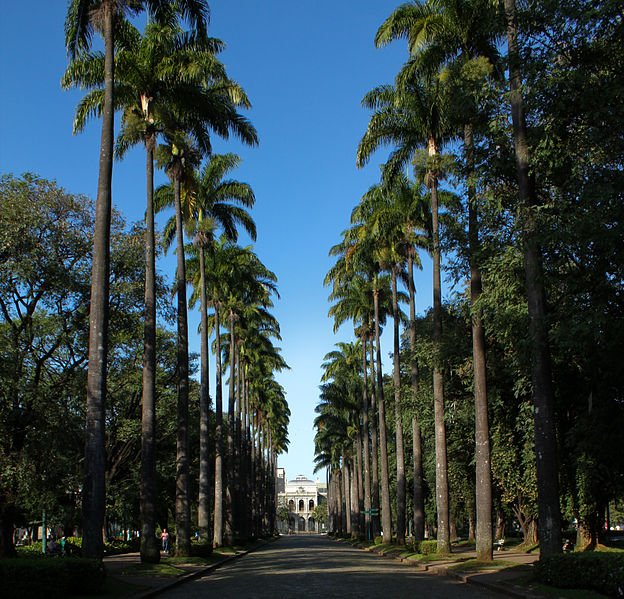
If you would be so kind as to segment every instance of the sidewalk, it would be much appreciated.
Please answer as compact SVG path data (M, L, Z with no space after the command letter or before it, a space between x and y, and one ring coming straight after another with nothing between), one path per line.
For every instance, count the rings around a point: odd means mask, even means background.
M453 549L452 557L424 563L405 558L382 551L376 551L374 547L359 546L362 548L400 561L421 571L425 571L434 574L452 577L465 583L480 586L516 599L540 599L546 596L530 590L518 583L522 579L526 579L531 573L533 564L539 560L539 554L517 551L512 548L501 551L494 551L493 557L495 562L502 560L516 564L513 568L493 568L489 570L485 566L474 572L464 572L452 570L454 566L470 559L476 559L476 551L460 548Z

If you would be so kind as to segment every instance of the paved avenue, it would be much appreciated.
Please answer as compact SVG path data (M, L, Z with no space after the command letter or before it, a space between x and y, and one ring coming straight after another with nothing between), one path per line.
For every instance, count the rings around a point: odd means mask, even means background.
M319 536L287 536L231 563L223 566L207 576L185 583L159 595L171 599L210 597L221 599L292 599L296 598L387 599L419 598L424 599L500 599L500 595L444 577L415 571L413 567Z

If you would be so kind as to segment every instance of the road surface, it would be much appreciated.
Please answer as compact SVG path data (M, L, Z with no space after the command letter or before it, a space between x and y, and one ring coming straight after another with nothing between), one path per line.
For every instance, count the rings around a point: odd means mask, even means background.
M286 536L224 566L203 577L185 583L162 594L169 599L182 599L200 597L220 599L307 599L354 598L378 599L500 599L500 595L444 577L415 571L413 567L320 536Z

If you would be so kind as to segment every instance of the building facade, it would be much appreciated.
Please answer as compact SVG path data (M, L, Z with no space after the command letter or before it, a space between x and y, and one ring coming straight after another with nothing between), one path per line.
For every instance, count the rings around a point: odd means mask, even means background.
M303 533L319 533L325 531L325 524L317 521L317 506L325 504L327 500L327 491L326 484L309 479L303 475L298 475L294 480L287 480L284 468L277 468L278 513L286 514L284 508L288 509L288 520L278 517L278 527L280 532L284 534Z

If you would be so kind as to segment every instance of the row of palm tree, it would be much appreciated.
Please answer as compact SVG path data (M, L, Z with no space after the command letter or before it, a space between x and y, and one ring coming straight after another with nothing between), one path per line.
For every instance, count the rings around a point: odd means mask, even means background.
M251 107L244 90L227 75L217 56L224 44L206 35L207 4L200 0L180 2L89 2L76 0L70 4L66 22L67 46L72 59L62 81L63 86L88 89L77 108L74 130L79 132L91 116L102 116L101 170L98 191L91 311L85 493L83 499L85 556L102 556L104 422L103 411L106 388L106 332L108 324L108 272L114 113L121 110L122 118L114 154L120 158L134 145L143 144L146 150L145 325L142 412L141 519L141 559L157 562L160 554L155 534L156 266L155 211L173 206L175 215L165 227L164 240L167 247L176 241L177 353L176 551L184 556L190 553L189 448L188 444L189 382L187 284L194 283L193 302L199 298L201 315L201 353L199 527L202 539L221 546L225 519L229 540L233 540L234 488L248 472L249 485L264 479L264 489L270 488L276 452L285 449L288 414L283 391L272 378L275 371L286 366L270 339L279 337L279 327L267 310L276 291L275 277L250 250L235 245L241 227L255 240L255 224L247 211L255 201L251 186L225 178L240 162L234 154L212 155L211 134L227 139L232 134L248 145L257 145L257 132L238 109ZM210 539L210 505L208 344L211 329L215 332L216 371L214 537ZM228 427L223 427L222 406L222 326L230 331ZM151 19L142 35L126 18L146 9ZM93 28L100 30L105 42L105 54L89 51ZM165 170L171 183L154 190L154 162ZM184 32L177 23L182 18L191 23L193 30ZM185 249L184 231L194 237L194 245ZM266 504L273 493L266 492L257 499ZM187 274L186 251L193 255ZM225 457L229 475L223 485ZM209 157L202 171L198 170L205 155ZM225 433L228 440L225 456L223 443ZM223 511L224 496L229 505Z
M514 0L504 1L502 12L489 0L416 0L399 6L379 28L374 42L379 47L398 39L406 39L410 56L396 76L394 84L377 87L366 95L362 104L373 112L357 153L357 164L363 167L378 148L389 144L393 149L383 169L382 182L367 193L352 214L352 228L343 234L343 242L329 252L339 258L325 280L334 286L330 299L336 302L330 311L337 325L352 318L365 355L368 330L373 331L378 362L366 373L366 356L363 360L363 398L359 422L367 422L371 430L362 430L363 456L370 454L368 444L377 440L372 420L378 422L382 528L385 539L392 535L385 413L378 329L390 313L394 323L394 364L396 475L396 533L398 542L404 542L405 520L405 472L400 390L398 278L411 274L417 248L431 253L433 264L432 354L435 431L437 534L439 552L450 552L449 497L442 356L442 318L440 216L445 197L439 186L448 165L442 151L449 144L462 143L464 155L463 183L467 195L474 382L477 497L477 555L480 560L492 560L492 501L484 327L479 300L481 293L479 215L475 173L474 138L484 119L484 81L502 80L503 64L497 50L506 32L511 108L519 193L517 204L524 253L531 347L541 551L544 555L561 551L552 389L539 244L536 240L535 191L528 175L529 156L521 87L522 78ZM415 538L421 538L422 472L418 421L413 419ZM402 191L410 188L402 172L411 163L423 188L415 184L404 198L412 198L412 204L401 204ZM413 283L407 280L410 303L410 345L415 348ZM380 295L389 293L381 272L389 273L390 296L385 315L380 309ZM407 216L417 197L429 207L420 209L417 219ZM413 390L419 385L416 361L410 366ZM376 375L377 385L368 387L365 382ZM370 402L368 414L366 408L369 395L377 400ZM364 298L364 304L355 306L356 298ZM360 293L367 284L369 294Z
M109 303L110 251L110 227L112 207L112 180L113 166L115 97L114 93L116 45L127 16L134 16L146 10L155 22L172 24L181 16L187 19L199 34L205 34L208 9L206 0L184 0L175 4L159 0L138 0L130 2L119 2L115 0L70 0L65 23L66 47L71 60L79 60L90 51L94 32L98 32L104 41L104 54L101 58L104 85L100 92L102 124L95 222L90 310L85 457L85 483L83 489L83 515L84 554L96 558L102 555L103 547L101 533L105 510L105 415ZM95 86L99 81L86 83Z

